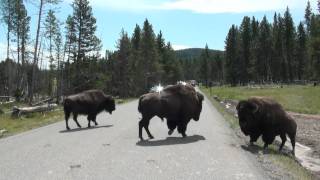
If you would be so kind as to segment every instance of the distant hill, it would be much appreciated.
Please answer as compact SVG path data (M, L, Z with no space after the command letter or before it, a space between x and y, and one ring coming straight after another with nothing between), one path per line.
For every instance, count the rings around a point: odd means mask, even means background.
M180 59L193 59L198 58L200 57L202 52L205 49L201 48L191 48L187 49L179 50L174 51L176 52L176 56ZM224 53L224 51L214 50L210 49L210 52L211 56L215 56L216 54L220 54L222 57Z

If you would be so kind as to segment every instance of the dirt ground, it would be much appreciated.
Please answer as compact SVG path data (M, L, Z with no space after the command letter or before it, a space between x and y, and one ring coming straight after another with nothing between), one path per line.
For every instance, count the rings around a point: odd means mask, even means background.
M289 113L296 121L298 126L297 135L297 142L298 142L311 148L312 148L313 152L312 151L312 156L316 158L320 158L320 115L311 115L301 114L290 112Z

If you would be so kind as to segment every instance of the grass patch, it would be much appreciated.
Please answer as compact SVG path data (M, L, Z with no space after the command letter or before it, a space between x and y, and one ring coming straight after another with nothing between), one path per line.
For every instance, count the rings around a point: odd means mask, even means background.
M27 115L19 117L20 118L13 118L10 116L12 115L7 113L5 114L0 115L0 130L5 129L7 132L2 135L0 135L0 139L1 138L13 135L29 130L33 129L50 124L63 120L63 112L61 108L59 108L54 111L47 112L43 113L31 113Z
M270 160L271 160L273 165L278 167L282 169L284 171L289 173L293 178L294 179L305 180L309 180L314 178L312 174L308 170L303 167L294 159L290 156L279 153L278 148L280 148L276 145L272 144L273 145L269 145L268 150L269 153L267 155ZM238 122L238 119L226 111L220 104L220 103L215 100L211 97L210 96L210 89L208 88L201 88L202 92L204 92L207 96L211 102L216 108L223 116L226 120L232 129L240 129ZM263 147L263 143L260 137L256 144L258 145L260 150L262 151ZM219 89L220 92L222 88L228 90L228 88L224 87ZM231 99L233 98L229 98L227 99ZM220 97L222 96L217 95Z
M320 86L315 87L310 85L303 86L301 85L291 85L287 86L283 86L283 88L274 88L268 87L260 89L251 88L245 87L225 87L227 86L219 87L213 87L210 89L205 89L213 95L217 95L219 97L223 99L228 99L241 100L246 99L252 96L261 96L270 97L274 99L284 106L285 110L299 113L314 114L320 114Z

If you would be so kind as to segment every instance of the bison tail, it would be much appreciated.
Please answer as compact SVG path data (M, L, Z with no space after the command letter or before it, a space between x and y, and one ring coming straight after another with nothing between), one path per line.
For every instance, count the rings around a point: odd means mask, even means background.
M142 111L142 106L141 102L143 98L143 97L142 95L139 99L138 110L141 114Z

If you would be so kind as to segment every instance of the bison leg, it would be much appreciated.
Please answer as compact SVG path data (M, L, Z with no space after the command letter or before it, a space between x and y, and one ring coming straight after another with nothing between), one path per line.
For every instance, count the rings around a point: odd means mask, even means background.
M168 135L172 135L172 134L177 126L177 124L175 120L167 119L167 125L169 129L168 134Z
M96 127L98 124L96 121L96 114L93 118L93 123L94 121Z
M150 139L153 139L154 138L150 132L148 127L149 125L150 119L149 121L145 121L144 126L145 129Z
M92 127L91 126L90 121L91 123L91 116L89 114L87 118L88 122L88 128Z
M253 143L256 142L260 135L256 134L252 134L251 136L250 134L250 145L251 145L255 144Z
M265 143L263 149L264 147L264 150L265 152L269 144L272 144L273 140L274 142L275 136L271 134L264 134L262 137L262 138L264 142Z
M69 126L68 125L68 121L70 116L70 112L69 111L65 111L65 115L66 129L69 130L70 130Z
M151 118L142 118L139 122L139 137L142 142L144 140L142 136L142 130L144 127L150 139L153 139L154 138L151 134L148 128L149 123Z
M292 155L296 156L295 155L295 136L296 136L293 132L292 134L288 134L292 145Z
M279 151L281 151L287 139L285 134L281 134L280 137L282 141L282 142L279 148Z
M144 140L142 136L143 120L143 119L139 121L139 137L142 142Z
M77 118L78 114L77 113L73 113L73 119L76 123L79 128L81 128L81 125L78 123Z
M187 124L185 123L179 123L178 126L178 132L181 133L184 138L188 136L186 134Z

